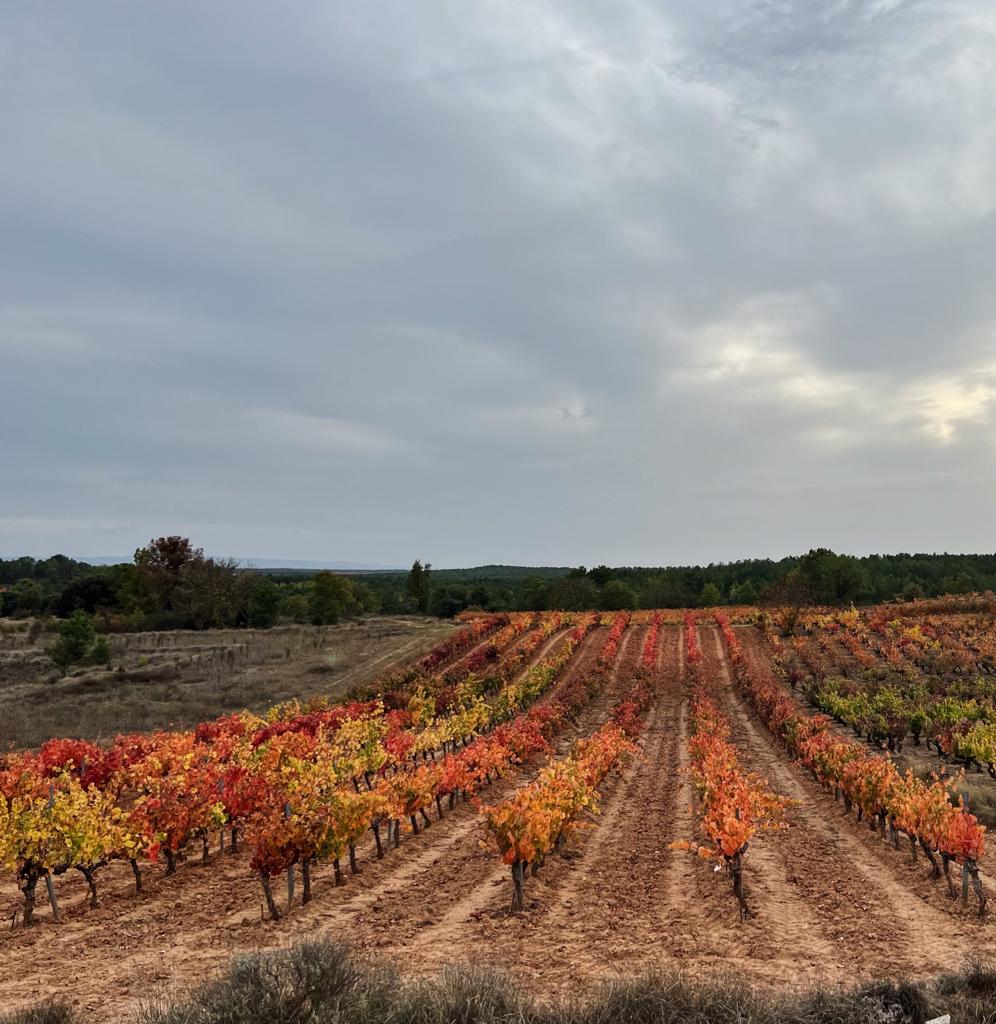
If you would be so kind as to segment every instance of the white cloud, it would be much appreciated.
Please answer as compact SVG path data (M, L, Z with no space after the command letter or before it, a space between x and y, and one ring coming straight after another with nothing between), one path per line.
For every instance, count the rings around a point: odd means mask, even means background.
M685 350L694 354L694 362L665 373L665 387L703 393L724 407L751 407L777 411L787 419L798 418L801 442L815 441L830 449L872 443L884 432L911 430L936 446L956 442L961 427L989 420L996 414L996 362L984 362L960 373L942 374L931 373L909 376L902 367L893 374L857 370L843 371L832 369L814 357L806 339L822 330L820 309L828 304L828 296L767 296L748 301L728 317L704 327L687 340Z
M809 352L805 341L820 327L819 301L809 296L774 295L748 300L730 315L699 329L686 339L683 348L695 362L667 372L666 383L681 388L714 388L724 392L732 402L760 402L812 407L838 408L862 401L864 387L855 375L831 371L819 365Z
M913 383L898 396L896 404L903 415L917 422L921 431L930 439L939 444L947 444L956 440L959 427L992 419L996 400L996 365L978 369L969 375L929 379Z

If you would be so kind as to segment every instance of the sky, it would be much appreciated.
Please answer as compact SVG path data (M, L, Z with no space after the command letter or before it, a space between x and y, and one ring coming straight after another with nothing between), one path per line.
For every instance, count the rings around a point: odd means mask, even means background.
M402 564L681 564L792 554L820 545L851 553L996 550L996 8L989 0L617 0L613 3L378 0L0 3L0 555L126 555L155 534L184 533L210 553L247 558Z

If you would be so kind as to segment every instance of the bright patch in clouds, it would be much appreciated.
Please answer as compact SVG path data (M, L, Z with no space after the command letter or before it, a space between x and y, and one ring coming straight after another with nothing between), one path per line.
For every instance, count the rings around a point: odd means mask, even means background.
M949 443L955 440L959 425L989 420L993 413L993 404L996 399L996 368L989 368L966 379L952 378L924 382L922 386L914 385L904 398L912 417L920 420L923 431L931 438L940 443Z
M725 397L734 404L751 403L791 413L791 407L821 414L841 414L846 418L835 424L828 419L806 433L829 448L876 440L876 434L911 428L932 444L948 445L956 440L959 427L990 420L996 412L996 365L984 365L961 375L918 375L901 384L884 372L841 372L816 362L805 346L806 336L822 330L815 304L779 299L754 301L741 309L729 320L702 330L688 347L696 356L695 365L670 372L665 384Z

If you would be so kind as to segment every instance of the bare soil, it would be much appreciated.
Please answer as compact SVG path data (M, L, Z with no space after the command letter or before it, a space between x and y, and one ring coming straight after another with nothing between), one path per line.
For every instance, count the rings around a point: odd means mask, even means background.
M706 666L745 766L765 776L774 788L799 802L789 811L789 828L757 837L746 857L746 890L755 915L741 925L728 879L708 862L669 847L673 839L698 839L687 774L688 713L682 630L665 626L661 643L659 696L641 738L641 755L604 787L600 814L563 857L553 857L526 885L526 911L511 916L509 871L481 846L481 821L473 805L464 803L380 861L361 849L362 874L336 889L328 868L317 873L312 904L296 907L278 924L262 920L258 884L249 877L244 853L215 858L207 868L188 863L170 880L151 870L145 896L133 897L127 867L107 869L100 909L85 909L82 884L64 879L67 922L54 926L43 910L37 928L5 933L0 958L0 1006L16 1008L53 995L68 997L92 1024L128 1019L141 997L179 993L217 973L235 951L272 947L319 935L343 939L412 973L434 973L445 963L469 961L501 967L541 997L580 991L604 977L664 963L697 977L730 970L765 985L780 987L923 975L959 966L969 954L996 955L994 927L948 899L943 883L931 881L923 858L916 864L855 821L777 746L734 688L718 630L703 624L699 634ZM558 741L564 751L574 736L596 729L636 668L646 626L629 628L609 683ZM582 643L562 684L593 668L607 631L603 626ZM740 633L745 654L764 670L773 671L761 636L749 628ZM496 800L532 773L491 786L483 799ZM990 893L996 865L987 854L982 871Z

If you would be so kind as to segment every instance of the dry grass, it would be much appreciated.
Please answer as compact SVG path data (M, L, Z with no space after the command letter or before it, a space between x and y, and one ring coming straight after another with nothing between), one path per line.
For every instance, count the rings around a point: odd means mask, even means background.
M538 1003L500 972L447 967L437 978L406 982L387 965L359 961L341 944L322 941L237 958L223 977L186 997L150 1003L134 1018L129 1015L120 1024L446 1024L921 1024L945 1012L959 1024L991 1024L996 1018L996 973L985 965L969 964L962 972L924 983L880 982L850 989L776 993L753 987L738 978L719 976L708 982L694 982L666 969L608 983L591 997L549 1004ZM73 1011L63 1005L53 1004L0 1019L0 1024L81 1024Z
M79 670L61 679L44 655L45 634L34 644L11 644L0 661L0 744L33 747L56 735L105 740L120 732L189 727L200 721L245 708L258 711L285 700L323 695L335 697L426 651L456 628L450 623L421 617L377 616L325 627L293 626L264 631L242 630L123 634L112 637L112 668Z

